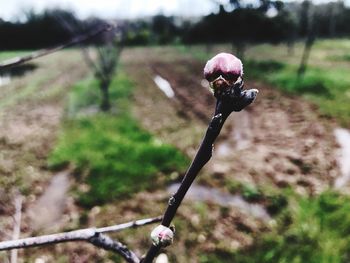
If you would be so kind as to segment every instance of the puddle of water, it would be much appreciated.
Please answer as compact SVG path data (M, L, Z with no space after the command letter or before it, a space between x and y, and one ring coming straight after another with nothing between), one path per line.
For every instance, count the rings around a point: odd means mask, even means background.
M6 85L10 83L13 77L18 77L22 76L28 72L33 71L37 66L33 64L22 64L24 65L20 65L4 70L2 70L0 76L0 86Z
M338 143L340 147L339 156L338 161L340 168L342 174L341 177L337 178L335 182L335 188L340 188L344 186L349 182L350 178L350 131L342 128L337 128L334 130L334 134Z
M11 78L9 74L3 74L5 75L0 75L0 86L6 85L10 83L11 82Z
M214 148L215 155L216 153L217 155L222 157L226 157L231 155L233 151L232 147L227 143L225 142L226 143L222 143L218 145L217 149Z
M215 151L216 154L221 157L227 157L231 155L234 151L241 150L245 149L250 147L252 143L251 126L249 112L243 111L238 113L233 121L234 123L234 127L230 133L231 140L220 143Z
M207 89L211 88L210 87L209 83L206 79L202 79L201 82L201 86Z
M203 186L196 185L192 185L187 193L185 198L196 201L207 202L213 202L219 205L224 206L230 206L234 207L238 209L242 212L253 216L256 218L266 221L269 221L271 218L263 206L258 204L253 204L246 201L239 195L234 195L227 193L222 192L216 189ZM180 185L178 182L169 186L167 190L171 194L177 191L177 190Z
M251 144L251 137L250 130L251 132L250 118L249 113L246 111L242 111L237 114L237 118L234 119L234 123L233 136L235 140L237 150L242 150L248 148Z
M68 190L70 185L69 178L69 174L66 170L57 174L52 178L50 183L41 197L37 201L30 210L30 216L32 223L32 227L36 230L54 226L60 220L64 210L66 201L66 194Z
M172 98L176 95L171 87L170 83L165 79L158 75L157 74L154 78L154 81L157 85L163 92L168 98Z

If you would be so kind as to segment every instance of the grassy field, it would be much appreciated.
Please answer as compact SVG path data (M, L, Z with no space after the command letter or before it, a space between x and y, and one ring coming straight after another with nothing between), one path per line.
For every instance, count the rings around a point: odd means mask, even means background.
M0 62L4 61L8 59L14 58L14 57L26 55L30 53L30 51L1 51L0 54Z

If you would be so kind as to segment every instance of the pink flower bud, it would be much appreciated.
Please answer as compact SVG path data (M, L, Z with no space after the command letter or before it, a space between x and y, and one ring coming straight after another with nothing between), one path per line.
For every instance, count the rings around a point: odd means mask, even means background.
M219 53L207 62L204 68L204 76L209 82L211 86L214 90L219 89L223 89L233 85L237 80L237 79L243 75L243 66L241 60L231 54L227 53Z
M156 246L160 245L163 247L167 246L173 243L174 231L170 228L166 227L162 225L158 225L151 233L151 235L152 243Z

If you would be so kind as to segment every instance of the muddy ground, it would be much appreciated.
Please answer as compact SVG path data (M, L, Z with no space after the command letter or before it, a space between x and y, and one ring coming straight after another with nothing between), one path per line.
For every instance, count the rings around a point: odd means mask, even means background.
M0 168L2 189L0 211L1 215L0 236L2 240L9 239L12 233L14 208L12 204L18 185L26 195L23 211L24 217L21 229L21 236L68 229L80 226L104 226L150 216L157 216L163 213L170 195L166 188L151 192L141 192L129 200L116 201L104 206L84 211L74 205L72 196L67 190L66 174L59 174L57 187L65 189L58 196L47 194L48 189L56 189L52 186L54 174L46 169L46 158L57 136L64 111L64 102L67 91L72 84L86 75L87 70L77 55L57 53L50 59L41 59L36 62L45 66L32 73L38 76L29 75L13 82L5 96L0 95L1 116L0 127ZM285 95L266 85L247 79L246 87L257 88L260 92L256 101L243 112L231 114L216 144L213 158L201 173L196 183L219 190L224 195L230 191L229 186L236 182L264 189L292 187L295 191L307 195L313 195L333 185L340 172L336 159L338 147L333 133L338 124L333 120L320 117L315 107L299 98ZM173 144L192 159L212 115L215 101L202 75L204 63L174 48L135 48L125 50L122 56L122 67L136 86L133 98L135 104L133 108L134 114L144 128L150 131L163 142ZM198 262L200 255L218 250L231 251L249 246L254 240L254 235L269 228L269 223L236 206L224 207L214 201L207 200L201 201L188 199L180 208L175 223L177 230L175 242L167 251L172 262ZM37 248L20 252L20 262L32 262L39 258L46 262L93 262L112 262L113 258L110 254L86 244L62 244L47 248ZM140 255L145 252L149 245L148 235L152 226L130 231L114 235L129 245ZM174 98L168 98L157 86L153 80L157 74L169 82L175 93ZM55 216L48 222L37 221L29 211L38 211L34 214L46 213L38 209L44 206L43 202L55 209L49 213ZM181 174L168 175L175 181L181 179ZM28 88L27 82L35 84L35 88ZM47 78L43 80L38 77L46 74ZM2 253L2 259L8 257Z

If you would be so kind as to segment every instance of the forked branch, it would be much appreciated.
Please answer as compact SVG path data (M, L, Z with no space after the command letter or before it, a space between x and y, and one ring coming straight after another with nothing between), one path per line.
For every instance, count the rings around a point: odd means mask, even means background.
M77 241L85 241L99 247L119 253L127 262L138 262L140 261L134 252L133 252L120 242L113 240L103 233L112 232L117 232L128 228L132 228L146 225L158 222L163 218L159 217L154 218L150 218L133 221L117 225L110 226L101 228L91 228L83 229L67 232L40 236L8 241L0 242L0 250L8 250L20 248L24 248L60 243L64 242Z

